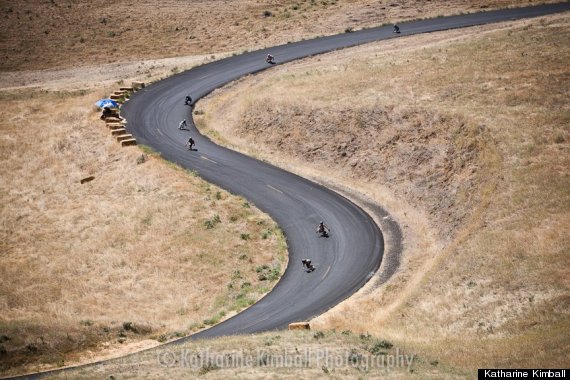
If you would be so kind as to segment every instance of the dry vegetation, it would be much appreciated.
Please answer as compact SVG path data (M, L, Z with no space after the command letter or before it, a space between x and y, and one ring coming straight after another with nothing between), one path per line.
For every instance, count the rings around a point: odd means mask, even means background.
M137 1L121 0L110 2L103 0L82 1L68 0L20 0L0 2L0 71L60 67L70 67L87 63L95 65L128 60L172 57L251 49L294 41L318 35L326 35L344 32L348 28L355 29L422 17L430 17L502 7L534 4L555 1L485 0L435 0L428 2L409 0L300 0L296 1L274 0L212 0L208 1L190 0Z
M127 78L150 81L224 55L259 47L407 19L538 3L543 1L373 1L369 0L285 1L114 1L0 1L0 100L1 214L0 243L0 369L1 375L120 354L153 345L228 316L269 289L268 281L260 281L256 269L261 265L284 267L284 239L268 218L238 199L167 163L147 150L145 163L136 164L144 152L136 148L120 149L102 126L90 104ZM341 183L350 177L351 186L386 205L404 226L407 257L402 272L386 287L367 291L314 322L323 328L372 332L421 355L415 371L424 377L464 376L453 367L563 364L568 355L568 228L568 70L567 18L552 18L547 23L525 22L489 34L495 27L475 28L476 44L462 31L398 40L325 56L267 74L283 73L279 78L255 77L261 88L244 81L243 90L260 95L242 97L251 103L230 104L236 99L231 91L212 101L228 107L225 113L207 109L206 120L248 121L245 137L270 122L280 129L290 128L300 145L293 147L281 135L262 135L268 151L293 155L283 166ZM326 337L289 333L212 341L215 350L265 346L277 351L289 346L345 348L365 354L377 338L327 332ZM207 377L264 377L269 373L298 378L295 370L261 368L211 371L209 367L196 370ZM119 369L124 376L165 376L155 357ZM347 369L330 372L337 377L378 376L376 372ZM264 91L285 88L292 94L278 102ZM243 116L256 99L263 99L268 106ZM324 375L324 368L304 370L310 378ZM285 124L294 104L299 121ZM81 186L78 180L92 174L96 180ZM309 136L303 126L311 119L314 133ZM332 141L355 138L344 147ZM392 371L393 378L405 377L409 372ZM371 74L390 80L370 81ZM375 57L366 63L357 56Z
M465 378L466 373L449 368L444 368L436 362L425 357L419 357L407 348L395 345L389 341L366 334L355 334L349 331L335 331L301 332L283 331L285 332L233 337L226 337L204 342L192 342L174 347L164 347L111 362L101 366L80 369L52 377L56 379L79 378L158 378L181 379L194 378L217 379L265 379L269 378L288 379L320 379L324 378L343 379L367 378L400 379L414 377L425 379L458 379Z
M198 121L202 129L222 142L317 179L329 178L363 193L386 205L404 228L406 257L402 269L391 282L377 289L368 286L361 293L313 321L318 328L370 332L392 339L449 365L463 368L564 366L570 354L569 241L567 232L570 227L569 126L569 48L570 18L566 15L400 39L324 55L242 80L215 93L201 105L205 115Z
M91 104L102 95L94 92L50 92L26 90L3 92L0 123L1 183L0 279L0 328L3 374L10 367L36 361L60 365L75 361L78 354L88 357L84 350L111 352L119 345L151 338L155 344L211 325L251 304L270 289L286 265L284 239L275 223L243 200L206 183L193 174L168 164L155 154L134 148L121 148L110 136ZM92 182L80 184L81 178L95 176ZM259 280L262 273L268 278Z

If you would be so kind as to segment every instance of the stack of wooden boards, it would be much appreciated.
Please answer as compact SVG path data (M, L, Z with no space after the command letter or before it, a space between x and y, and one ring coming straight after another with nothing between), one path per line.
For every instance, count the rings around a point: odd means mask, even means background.
M132 135L128 133L124 125L125 121L120 116L119 109L111 109L112 114L104 119L107 127L111 131L111 135L117 139L121 146L126 146L137 145L136 140ZM130 94L145 87L145 82L133 82L131 87L120 87L119 90L112 93L109 98L121 104L130 96Z

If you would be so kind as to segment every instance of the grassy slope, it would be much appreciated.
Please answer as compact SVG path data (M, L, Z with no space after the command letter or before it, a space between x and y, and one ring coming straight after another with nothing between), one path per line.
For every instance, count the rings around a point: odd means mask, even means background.
M323 377L337 379L358 379L371 378L394 379L412 378L425 379L456 379L465 378L465 373L449 367L442 369L440 364L425 357L419 357L405 347L394 345L390 342L365 334L354 334L349 331L304 332L296 331L279 332L249 336L228 337L202 342L193 342L174 347L167 347L115 361L104 366L87 368L56 376L53 378L107 378L111 376L115 378L156 378L183 379L196 377L210 379L265 379L269 378L288 379L319 379Z
M96 92L55 91L47 93L33 90L2 92L2 141L2 286L4 293L0 298L2 325L0 349L23 349L25 360L33 366L36 359L49 363L65 363L79 355L74 350L93 346L96 342L111 341L102 352L125 352L136 347L116 344L117 335L126 333L128 342L140 339L131 331L123 331L122 322L128 320L153 329L150 335L159 338L188 330L228 308L239 294L217 288L225 304L191 311L192 321L187 316L189 302L182 302L177 281L188 281L187 289L194 289L195 280L167 276L181 266L191 235L174 233L170 226L177 223L204 235L203 222L214 215L207 214L192 221L177 206L187 200L179 191L194 193L198 206L205 200L219 205L223 228L228 234L228 240L221 240L225 249L244 245L240 238L233 244L236 231L246 229L256 238L266 232L265 226L245 222L259 217L244 215L244 222L228 227L224 215L228 208L240 214L242 202L221 192L223 200L215 200L217 191L177 170L166 170L168 166L153 157L143 165L134 164L141 152L119 149L100 128L91 128L99 123L87 104L109 92L110 87L103 87L101 73L81 70L81 66L145 58L245 49L318 35L344 31L348 27L368 26L399 20L512 5L522 5L517 1L432 1L428 3L383 1L357 1L299 2L300 8L280 1L233 2L230 8L225 1L208 2L206 7L197 2L164 1L157 9L154 3L118 1L111 6L99 1L80 3L62 0L50 2L23 1L1 2L0 51L2 71L57 67L75 67L69 72L55 72L60 86L80 83ZM145 259L138 250L141 236L150 248L170 249L169 261L155 268L144 267ZM127 75L151 77L179 70L180 63L141 63L136 71ZM57 81L51 72L17 73L25 84L29 75L41 90L42 79L49 80L51 89ZM137 280L160 277L161 288L146 286L142 298ZM251 269L272 259L253 256L254 263L244 263L244 272L256 279ZM80 272L65 259L71 251L79 253L76 261L85 263ZM97 180L89 185L77 186L77 179L94 172ZM235 280L227 277L230 272L221 269L217 279L235 287ZM18 355L0 358L5 369L21 359ZM27 270L42 281L42 286L25 283ZM89 280L78 287L76 274L85 274ZM204 19L206 24L216 23L217 28L197 27ZM255 252L264 255L273 248L258 250L254 241ZM29 131L34 131L34 140L42 140L42 145L31 141ZM153 324L159 314L167 323ZM107 254L97 256L93 254L99 247ZM83 360L96 354L82 351ZM159 300L144 308L152 296ZM274 17L260 16L269 9ZM95 239L98 233L105 233L103 240ZM124 233L124 226L130 223L132 228ZM162 262L164 255L151 255ZM154 203L163 207L148 207Z
M488 366L563 366L568 357L568 267L569 192L569 148L568 69L566 63L570 55L566 38L570 29L568 16L556 17L408 38L321 56L242 81L213 95L203 106L202 128L221 140L247 151L247 142L255 141L257 155L306 174L337 173L336 181L348 183L374 197L373 187L385 187L398 200L390 206L402 225L413 225L415 217L399 211L412 205L437 231L438 242L419 251L417 239L423 232L406 229L406 262L395 280L372 293L354 298L315 320L316 327L370 331L416 349L443 362L465 368ZM434 209L434 205L445 204L445 213Z
M82 1L68 0L19 0L0 2L0 70L18 70L83 65L87 62L94 65L127 60L171 57L251 49L294 41L306 37L339 33L350 27L357 28L421 17L429 17L499 7L526 5L545 1L487 0L435 0L428 2L383 0L301 0L297 1L273 0L208 1L188 0L139 1L121 0L110 2L103 0Z
M64 364L77 358L77 350L110 351L117 348L117 340L125 334L128 343L150 338L161 341L185 334L211 324L248 306L268 291L277 279L260 281L256 269L264 264L282 271L286 264L284 239L274 222L242 199L208 184L189 173L165 162L151 152L143 164L137 164L142 152L136 148L120 149L90 104L100 96L92 92L45 92L27 91L4 92L0 123L2 216L0 270L2 285L0 289L0 329L2 353L1 369L32 362ZM83 186L79 180L90 175L96 178ZM136 329L124 329L124 322L134 322ZM212 220L212 229L204 224Z

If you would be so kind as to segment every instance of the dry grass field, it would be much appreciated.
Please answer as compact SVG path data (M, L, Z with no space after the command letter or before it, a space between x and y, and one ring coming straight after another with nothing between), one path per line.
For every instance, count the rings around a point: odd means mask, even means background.
M349 178L353 190L365 193L389 208L405 230L406 255L402 270L391 283L373 291L373 286L313 322L326 333L265 335L211 341L212 347L220 351L242 347L324 347L348 349L357 356L371 351L380 336L420 356L414 365L421 377L455 378L481 363L506 366L558 364L568 357L568 191L568 58L568 18L552 17L539 22L524 22L402 39L319 57L246 80L208 100L202 126L226 143L245 151L252 134L263 129L255 155L272 159L291 170L340 185ZM286 246L277 226L253 206L166 162L145 147L122 149L112 140L91 104L128 80L154 80L222 56L269 45L414 18L541 3L537 1L372 1L368 0L236 1L100 1L0 1L0 161L0 372L1 376L124 354L194 331L231 315L268 291L286 264ZM205 377L296 377L299 372L261 367L227 371L208 366L196 370ZM305 373L314 379L328 372L339 378L379 376L379 372L316 367ZM124 376L165 376L158 362L134 357L143 364L124 368ZM222 129L216 122L247 122L247 130ZM268 122L280 129L290 128L293 137L267 133ZM267 94L278 86L292 94L278 101ZM263 264L275 269L271 281L258 279ZM234 103L237 88L249 93L245 103ZM409 377L410 371L390 371L393 378ZM286 123L293 105L298 122ZM96 180L82 185L78 182L91 174ZM355 138L344 146L330 141ZM299 141L296 149L279 141ZM288 154L294 159L282 162L278 154Z
M442 366L429 358L416 355L406 347L396 345L390 341L366 334L357 334L346 331L287 331L235 337L226 337L200 342L190 342L174 347L166 347L117 360L104 366L91 367L74 370L51 378L58 379L80 379L103 378L137 379L143 378L154 379L162 378L177 379L199 378L212 379L320 379L324 378L341 379L402 379L407 378L430 379L464 379L468 373L464 371Z
M115 62L248 50L316 36L342 33L348 28L355 29L411 19L485 10L501 7L528 5L554 1L521 0L434 0L427 2L411 0L398 1L392 0L238 0L181 0L143 1L121 0L110 2L103 0L82 1L68 0L18 0L14 1L0 1L0 70L6 71L105 64Z
M205 113L197 121L202 130L222 142L302 174L348 186L384 204L404 228L405 260L394 280L376 289L370 287L312 322L317 328L369 332L390 339L458 368L565 366L570 356L569 280L570 167L569 46L570 17L563 15L399 39L319 56L247 78L214 93L198 107Z
M2 198L1 214L0 297L1 373L11 373L7 368L33 362L62 365L81 358L124 350L132 342L135 348L155 344L211 325L252 304L273 286L286 265L286 249L284 239L275 223L241 198L231 195L164 161L157 154L136 148L121 148L112 138L92 105L102 94L95 92L47 92L39 90L12 91L1 93L3 107L0 113L1 190ZM80 184L80 179L95 176L92 182ZM267 274L266 279L260 280L260 274Z

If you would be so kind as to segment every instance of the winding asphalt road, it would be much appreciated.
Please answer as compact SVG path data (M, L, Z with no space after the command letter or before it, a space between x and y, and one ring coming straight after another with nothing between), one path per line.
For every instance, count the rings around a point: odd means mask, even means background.
M408 35L541 15L570 9L569 3L562 4L504 10L405 23L400 25L402 33L394 36L391 26L376 28L284 45L228 58L198 67L154 84L137 93L122 107L122 114L128 121L127 129L136 136L139 143L151 146L166 159L177 163L186 168L196 170L202 178L234 193L242 195L275 219L287 236L290 263L281 280L269 294L250 308L223 323L190 337L194 339L232 334L250 333L285 328L289 322L307 320L327 310L352 294L366 283L379 268L383 254L383 237L373 220L361 209L345 198L317 184L275 167L219 146L199 134L192 122L188 132L176 129L181 119L192 119L190 107L182 105L186 93L197 99L242 76L270 68L264 59L269 51L279 64L304 57L368 42ZM329 239L316 237L315 227L321 219L333 230ZM310 258L317 267L316 271L306 274L301 265L302 258ZM196 140L197 151L189 152L184 145L190 135Z
M570 3L495 11L404 23L400 24L402 34L394 35L390 26L371 29L294 43L232 57L198 67L153 84L138 92L124 105L121 112L128 121L127 129L136 136L138 143L150 146L167 159L189 169L196 170L202 178L234 193L242 195L276 220L286 234L289 248L289 264L281 280L270 293L250 308L218 325L187 338L192 339L259 332L285 328L289 322L306 320L322 313L354 293L372 277L379 267L383 256L383 236L373 220L360 208L339 194L312 182L268 164L219 146L199 134L192 122L191 108L183 105L184 96L188 94L197 99L242 76L270 68L264 59L267 53L274 55L278 64L313 55L374 41L416 34L545 15L570 10ZM315 227L321 219L333 229L329 239L316 237ZM316 271L306 274L301 265L302 258L310 258L317 267ZM185 144L191 134L196 141L197 151L188 151ZM178 123L184 118L189 121L189 131L178 131Z

